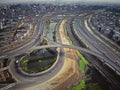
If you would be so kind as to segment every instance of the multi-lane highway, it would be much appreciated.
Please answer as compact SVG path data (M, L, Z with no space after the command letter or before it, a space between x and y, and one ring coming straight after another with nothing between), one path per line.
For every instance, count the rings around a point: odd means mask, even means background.
M52 67L45 71L35 74L28 74L23 72L19 67L19 63L16 63L17 60L21 58L19 57L18 56L16 60L16 58L12 60L11 64L10 65L10 71L15 79L17 80L17 84L13 87L9 89L12 90L22 90L26 89L27 90L28 87L31 87L44 82L55 76L59 71L63 65L64 61L64 53L62 49L59 49L58 52L57 60L56 61L53 65ZM61 23L61 21L56 25L56 29L58 30ZM57 37L57 38L57 42L61 42L60 39L58 39L59 38L61 37ZM45 26L45 23L44 24ZM45 35L45 32L44 33Z
M119 71L120 66L117 64L116 65L116 61L119 61L120 59L118 55L114 53L117 53L115 51L111 49L113 47L110 48L107 46L105 42L97 38L93 35L92 35L88 29L86 27L84 23L84 20L81 16L79 19L75 19L74 27L79 36L80 36L81 40L83 40L86 45L92 50L100 53L107 57L109 60L106 62L110 64L115 64L111 66L114 66L114 69Z
M53 42L47 38L45 36L46 27L45 25L48 18L44 17L38 20L38 22L36 26L36 31L34 35L34 37L30 38L30 42L29 42L23 46L10 52L5 55L6 56L12 57L13 59L10 64L10 66L9 70L14 78L17 80L17 85L9 90L16 90L19 88L20 90L25 89L27 89L27 87L30 87L48 80L56 75L59 71L63 65L64 61L64 53L62 50L62 48L69 48L78 50L84 52L88 54L90 54L91 58L93 55L100 59L97 61L93 60L93 62L91 59L91 63L104 75L108 74L108 78L107 76L104 76L111 80L111 78L113 78L112 80L117 87L118 89L120 85L119 80L118 80L111 75L108 70L109 70L108 68L112 69L117 75L120 75L120 64L118 63L116 63L116 61L120 61L119 54L116 54L116 51L111 48L114 48L110 46L98 37L93 34L90 29L86 22L86 19L84 19L84 14L79 16L75 17L72 17L72 20L71 17L63 17L68 19L68 23L67 27L69 35L70 38L74 38L70 40L72 40L77 43L77 46L66 45L61 43L59 32L56 33L57 42ZM26 54L29 53L34 50L39 49L47 48L51 48L52 47L57 47L61 48L58 52L58 56L56 61L52 68L43 73L42 73L31 75L28 74L23 72L22 71L20 68L18 63L15 62L22 57L22 56L18 58L14 58L16 56L26 53ZM45 39L49 42L53 44L54 45L50 45L38 46L40 42L41 39ZM75 35L76 35L79 40L84 44L81 45L85 45L86 48L83 48L79 46L80 43L76 39L74 35ZM56 26L56 30L59 30L59 27L62 21L61 19L60 22L58 22ZM72 25L73 29L74 30L69 30L71 29L69 25ZM103 65L105 64L106 66ZM76 19L73 19L74 18ZM74 31L74 34L73 33ZM104 66L101 66L102 65Z
M119 62L120 61L119 54L115 52L117 51L113 50L114 47L110 47L106 42L97 36L96 36L92 33L91 32L90 28L88 27L85 18L84 20L84 16L79 16L81 17L76 17L78 18L74 19L73 27L75 34L76 32L77 37L81 38L79 39L83 41L85 45L87 45L88 48L96 52L102 53L101 54L105 57L107 58L101 59L100 59L103 64L104 66L104 64L111 69L118 75L120 75L120 64L116 62ZM112 76L112 73L107 73L110 71L105 68L107 70L101 69L99 69L103 66L99 66L99 63L98 62L96 63L99 68L98 70L104 71L104 75L106 72L106 76L107 74L111 76L107 77L110 79L114 79L110 81L115 83L114 85L118 87L120 86L119 80L116 80L120 78L119 77L120 76L116 76L117 77L116 79L113 74Z

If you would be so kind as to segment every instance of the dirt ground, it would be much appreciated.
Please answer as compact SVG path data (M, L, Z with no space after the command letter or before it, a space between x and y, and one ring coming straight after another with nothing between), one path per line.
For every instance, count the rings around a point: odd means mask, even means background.
M43 84L37 85L33 88L35 89L30 88L30 89L28 88L27 90L64 90L62 89L67 88L67 90L71 90L72 87L78 84L79 84L80 79L82 75L79 69L79 67L78 63L79 57L77 55L76 51L72 49L64 48L63 51L64 49L65 57L63 67L61 69L56 75L47 81L42 83ZM62 42L62 43L70 45L69 44L68 37L64 31L64 25L65 25L67 21L65 20L63 20L61 24L59 29L60 35Z
M79 82L80 77L81 77L78 63L77 63L79 59L79 57L77 55L76 51L72 49L65 48L64 50L65 54L65 61L63 66L59 73L50 81L50 83L56 81L57 81L55 85L52 85L52 89L50 90L61 90L65 87L69 90L70 90L70 88L78 84ZM63 44L65 44L69 45L69 42L68 37L64 31L64 25L65 25L67 21L65 20L61 23L59 31L60 32L60 36Z

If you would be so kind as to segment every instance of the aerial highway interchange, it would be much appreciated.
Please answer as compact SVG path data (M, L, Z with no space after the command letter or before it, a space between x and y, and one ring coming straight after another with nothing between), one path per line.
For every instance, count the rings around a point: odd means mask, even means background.
M119 47L116 49L110 45L108 44L112 42L110 42L108 43L100 37L94 33L94 30L93 30L89 20L90 20L91 16L94 13L86 13L74 14L62 12L62 14L60 19L58 19L59 12L51 12L51 14L49 13L37 17L35 28L35 29L32 36L30 37L29 38L24 45L17 47L14 48L8 51L2 50L4 51L0 52L0 59L7 57L11 58L12 60L9 65L7 69L8 69L12 76L16 81L15 83L2 88L2 89L15 90L29 90L27 89L33 90L29 88L31 87L35 87L33 86L41 84L47 81L51 78L55 77L64 65L65 55L63 48L73 49L74 50L78 50L87 58L88 62L100 72L107 80L110 83L117 88L120 88L120 56ZM57 52L57 58L55 62L52 67L45 71L38 73L34 74L30 74L26 73L20 68L19 64L20 60L23 56L28 55L32 52L39 49L45 49L47 48L59 48L59 50ZM54 27L56 31L56 41L53 41L46 37L46 30L47 32L46 25L46 21L50 20L53 19L57 21L57 23L55 27ZM65 25L67 29L68 36L69 36L73 43L73 45L71 45L63 44L60 35L60 31L59 31L61 23L66 20L66 24ZM41 40L45 40L50 44L46 45L41 45L40 47L40 43L43 41ZM38 90L45 90L43 89L35 89Z

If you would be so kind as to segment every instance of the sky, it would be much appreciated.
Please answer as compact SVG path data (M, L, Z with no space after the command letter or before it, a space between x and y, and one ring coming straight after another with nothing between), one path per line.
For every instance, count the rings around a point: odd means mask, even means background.
M53 1L54 3L54 1L57 2L67 2L65 3L70 2L79 2L77 1L82 2L93 2L91 3L95 2L99 2L104 3L105 2L106 4L106 2L110 3L108 2L113 3L119 3L120 5L120 0L0 0L0 4L7 3L17 3L30 2L47 2L48 3Z

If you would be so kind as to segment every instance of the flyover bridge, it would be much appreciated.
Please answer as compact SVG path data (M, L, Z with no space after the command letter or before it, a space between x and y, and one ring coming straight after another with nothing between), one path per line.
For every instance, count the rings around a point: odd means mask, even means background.
M115 64L117 63L113 63L113 62L109 60L109 58L104 55L106 54L102 54L88 49L82 47L69 45L58 43L53 42L54 44L53 45L49 45L39 46L31 48L29 52L27 53L29 53L35 50L40 49L48 48L52 48L56 47L57 49L57 47L62 48L68 48L77 50L88 53L89 54L93 55L101 59L99 60L104 63L108 66L112 68L110 69L113 69L119 76L120 74L120 66L118 65Z
M82 51L90 54L100 58L104 58L102 56L102 54L89 50L81 47L69 45L63 44L56 44L52 45L47 45L39 46L31 48L29 52L28 53L32 52L33 51L38 49L51 48L56 48L54 47L58 48L56 47L63 48L68 48Z

